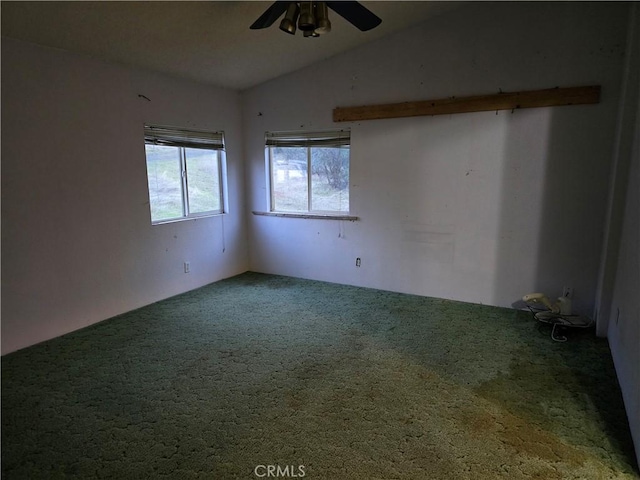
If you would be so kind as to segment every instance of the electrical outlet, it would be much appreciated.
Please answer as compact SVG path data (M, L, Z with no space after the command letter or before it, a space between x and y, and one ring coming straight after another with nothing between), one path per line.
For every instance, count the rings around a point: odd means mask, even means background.
M190 262L184 262L184 273L190 273Z
M563 297L566 298L571 299L573 296L573 287L569 287L565 286L563 289Z

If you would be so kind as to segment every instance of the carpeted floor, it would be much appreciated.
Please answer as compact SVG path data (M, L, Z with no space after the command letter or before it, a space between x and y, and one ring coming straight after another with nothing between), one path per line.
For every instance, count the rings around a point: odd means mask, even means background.
M357 479L638 479L630 433L606 340L596 339L591 331L570 332L568 343L552 342L547 327L538 325L524 312L255 273L247 273L109 320L2 358L2 477L8 479L70 478L164 478L251 479L260 478Z

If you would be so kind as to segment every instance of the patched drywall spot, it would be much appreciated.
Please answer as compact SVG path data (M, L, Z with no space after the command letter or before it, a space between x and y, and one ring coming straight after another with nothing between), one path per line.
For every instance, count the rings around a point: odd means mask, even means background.
M402 227L402 241L414 245L415 247L427 261L439 263L452 263L454 254L454 238L453 227L449 225L436 225L413 223L404 223Z

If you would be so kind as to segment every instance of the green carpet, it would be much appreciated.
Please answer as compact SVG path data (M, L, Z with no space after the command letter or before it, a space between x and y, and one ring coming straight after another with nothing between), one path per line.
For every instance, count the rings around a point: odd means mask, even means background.
M336 479L638 479L630 433L606 340L595 338L592 331L572 331L566 344L551 341L548 328L538 324L525 312L249 272L123 315L73 333L2 357L2 477L6 479L74 478L186 478L229 479L281 478Z

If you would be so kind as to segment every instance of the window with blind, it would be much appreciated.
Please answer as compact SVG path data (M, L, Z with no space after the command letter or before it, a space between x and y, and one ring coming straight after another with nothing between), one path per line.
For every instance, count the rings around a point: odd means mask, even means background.
M342 214L349 212L349 177L350 133L348 129L324 132L266 132L265 142L268 153L268 162L270 193L270 208L271 212L295 213Z
M208 132L182 129L171 127L145 125L144 130L151 222L155 224L224 213L223 189L224 137L222 132Z

